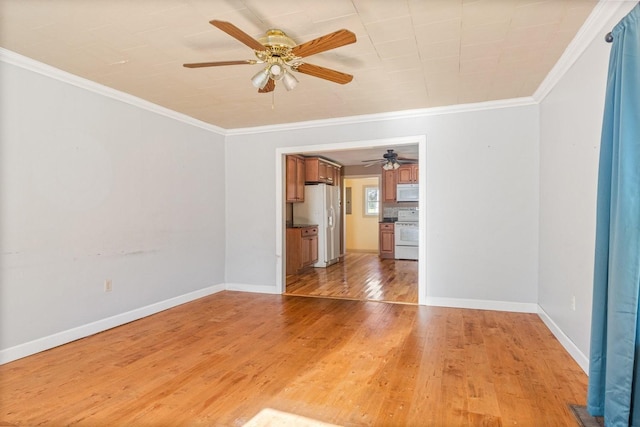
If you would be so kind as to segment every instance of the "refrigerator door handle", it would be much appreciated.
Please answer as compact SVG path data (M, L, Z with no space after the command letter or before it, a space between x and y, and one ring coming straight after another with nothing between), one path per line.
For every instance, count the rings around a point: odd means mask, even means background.
M328 224L330 228L333 228L334 224L334 211L333 207L330 207L329 209Z

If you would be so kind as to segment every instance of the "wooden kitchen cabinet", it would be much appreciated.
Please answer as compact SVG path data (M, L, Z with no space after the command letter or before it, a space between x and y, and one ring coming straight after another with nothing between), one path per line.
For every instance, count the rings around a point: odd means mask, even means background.
M396 170L386 170L382 169L382 202L396 202L396 197L397 175Z
M310 267L318 261L318 226L309 226L307 227L301 227L287 228L286 239L286 274L296 274L305 268Z
M333 174L333 179L334 185L339 186L341 186L341 167L335 166L334 165Z
M304 192L306 165L304 157L293 155L288 155L286 158L286 202L304 202Z
M341 166L330 162L324 159L317 157L307 157L305 160L306 176L305 181L308 183L325 183L331 185L339 185L340 171Z
M385 259L393 259L395 256L395 242L394 227L394 223L379 223L379 257Z
M397 184L414 184L418 183L418 164L406 164L400 166L397 170Z

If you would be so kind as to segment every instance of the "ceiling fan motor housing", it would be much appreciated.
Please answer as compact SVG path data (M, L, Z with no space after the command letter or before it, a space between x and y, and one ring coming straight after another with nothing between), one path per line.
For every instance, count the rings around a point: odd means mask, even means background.
M389 149L388 148L387 153L383 154L383 158L388 159L395 159L397 156L393 149Z
M290 49L298 45L289 37L282 31L278 29L271 29L266 32L265 36L258 39L259 42L265 46L270 47L287 47Z
M269 58L275 57L276 58L281 58L283 62L288 63L298 58L292 53L292 48L296 46L296 43L281 30L272 29L267 31L266 35L258 39L259 42L268 48L264 51L255 51L256 56L263 61L268 62Z

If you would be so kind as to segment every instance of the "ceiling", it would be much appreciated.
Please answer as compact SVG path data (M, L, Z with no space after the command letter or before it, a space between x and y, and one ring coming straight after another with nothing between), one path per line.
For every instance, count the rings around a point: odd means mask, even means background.
M353 149L322 151L314 151L299 153L308 156L320 156L331 160L345 166L366 166L370 169L366 170L372 174L379 174L383 162L377 163L366 162L369 160L383 160L383 156L389 149L393 149L396 154L401 158L410 159L419 159L419 152L418 143L414 144L407 144L395 145L387 147L369 147ZM365 170L360 171L365 173Z
M225 129L233 129L371 114L531 96L562 54L596 4L597 0L273 0L268 2L261 0L0 0L0 47ZM213 19L228 21L257 39L269 28L280 28L299 44L345 27L356 34L356 43L305 58L310 63L352 74L354 80L345 86L298 72L299 85L289 92L278 86L272 94L258 94L249 79L261 69L261 65L240 65L193 69L183 68L184 62L255 59L251 49L208 23Z

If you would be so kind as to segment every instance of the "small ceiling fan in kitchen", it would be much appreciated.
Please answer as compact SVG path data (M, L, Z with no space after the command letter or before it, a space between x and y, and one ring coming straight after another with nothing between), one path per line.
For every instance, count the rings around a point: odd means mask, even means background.
M213 19L210 23L247 46L253 49L256 59L192 63L182 64L188 68L195 68L249 64L264 64L264 68L251 78L252 84L257 88L259 93L272 92L275 88L276 82L281 82L288 91L296 87L298 81L292 72L298 72L342 84L348 83L354 79L352 75L305 62L303 58L356 42L356 38L354 32L342 29L298 45L280 29L269 29L263 37L255 39L231 23Z
M382 168L386 170L398 169L401 164L408 164L415 163L419 160L411 158L401 157L391 149L387 149L387 152L383 154L382 159L374 159L364 160L361 162L367 163L364 167L368 167L376 165L382 165Z

